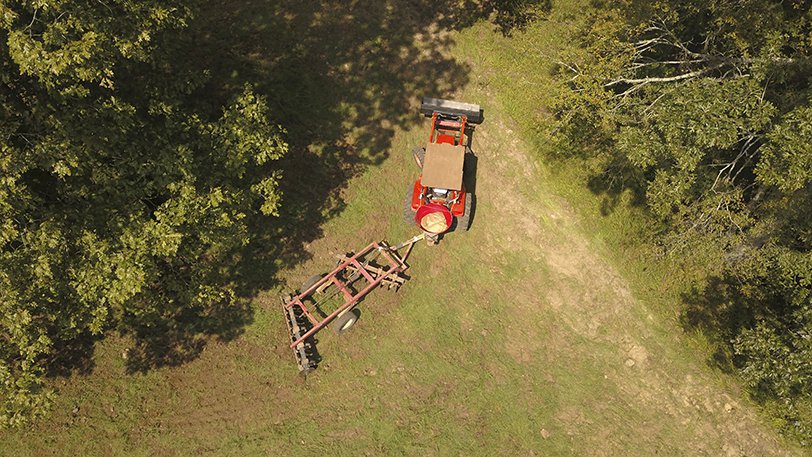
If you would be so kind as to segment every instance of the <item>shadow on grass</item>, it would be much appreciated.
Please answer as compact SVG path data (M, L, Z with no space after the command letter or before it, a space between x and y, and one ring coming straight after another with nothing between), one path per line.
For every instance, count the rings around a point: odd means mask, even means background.
M92 357L95 345L101 338L97 336L87 335L81 335L80 337L67 341L60 339L53 349L53 356L48 362L46 375L49 377L67 377L72 374L87 375L91 373L95 367L95 363Z
M469 147L468 151L465 155L463 171L464 171L463 179L465 188L473 197L471 206L467 231L468 229L469 231L475 222L476 218L477 201L478 197L477 190L477 179L478 157L472 149L470 149L470 142L471 136L469 136ZM455 218L455 225L457 221Z
M205 38L215 49L228 49L227 60L210 58L208 66L215 71L214 79L223 86L240 87L247 81L268 98L273 113L288 132L289 154L277 163L285 175L280 187L284 195L283 206L277 219L258 218L253 221L251 245L243 252L237 270L241 295L249 296L274 285L276 272L308 260L311 255L305 248L308 243L322 236L321 224L341 213L346 205L341 195L351 177L387 160L395 132L420 125L419 103L422 96L452 98L469 83L470 66L450 56L454 41L449 31L463 29L490 17L503 34L522 26L534 17L528 8L549 9L549 2L527 0L519 2L433 2L421 0L401 1L310 2L284 1L272 4L227 0L210 3L208 16L218 21L207 21ZM408 150L391 152L410 154Z
M593 126L588 122L579 121L565 127L565 132L559 138L555 154L549 154L548 158L551 162L574 160L577 167L585 168L586 187L596 196L600 198L600 213L605 216L611 214L621 205L630 205L634 207L641 207L646 205L647 178L653 178L629 161L627 157L617 152L614 143L604 138L595 136Z
M189 306L177 308L176 314L155 322L151 327L135 327L128 330L134 343L126 352L128 373L144 373L153 368L164 366L177 366L195 359L202 352L209 340L213 337L220 341L230 341L243 333L244 327L252 323L254 319L253 310L247 300L224 301L199 307Z
M601 214L605 216L614 212L618 205L624 202L637 207L644 206L646 202L646 186L639 170L624 157L614 153L612 156L604 160L599 169L591 174L587 182L588 189L595 195L601 197ZM630 199L623 199L624 195L629 195Z
M375 1L266 2L250 0L206 0L190 26L173 37L168 61L178 68L160 69L192 79L208 73L208 83L188 101L217 117L226 103L248 83L267 99L274 119L287 130L288 154L260 173L279 170L284 174L280 184L283 200L278 217L251 216L248 220L250 244L214 270L221 276L220 283L237 291L239 299L191 306L182 291L161 305L161 311L146 319L135 318L120 330L134 341L126 355L129 372L144 372L157 367L179 365L197 358L211 338L227 341L238 337L254 319L251 297L278 284L277 273L311 258L306 245L323 235L321 225L342 212L346 205L341 194L352 177L387 160L395 133L421 123L418 107L421 95L449 98L469 84L470 66L451 57L454 42L450 33L491 17L504 34L533 18L525 12L525 6L549 6L549 2L528 1L508 2L486 1L433 2L418 0L381 2ZM94 338L78 338L54 360L51 376L91 373Z
M752 327L754 323L754 316L750 300L740 294L740 285L733 278L717 277L712 277L700 288L696 287L689 292L683 294L684 311L681 316L681 324L684 329L691 332L698 331L705 335L714 345L714 351L708 361L708 365L728 373L735 372L737 361L732 350L732 341L740 332L744 328Z

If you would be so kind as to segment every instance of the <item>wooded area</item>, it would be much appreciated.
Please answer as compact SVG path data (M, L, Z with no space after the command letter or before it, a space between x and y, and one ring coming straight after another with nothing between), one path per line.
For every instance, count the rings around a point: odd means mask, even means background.
M743 1L727 2L605 2L584 31L582 46L560 65L572 93L559 104L565 146L606 160L604 173L595 179L596 189L608 195L631 191L649 208L661 235L652 241L668 255L684 258L687 267L704 269L711 277L685 298L684 322L688 329L702 329L718 341L717 364L737 370L756 396L784 417L786 425L808 439L812 436L812 300L812 95L812 14L809 1Z
M182 332L182 322L228 310L234 296L230 279L222 270L246 242L245 217L257 211L275 214L279 200L273 162L287 150L283 130L269 120L266 103L248 87L229 88L211 84L205 67L199 67L193 39L181 33L191 14L190 2L134 1L110 2L4 2L0 15L2 22L2 142L0 204L0 310L1 330L0 397L4 398L2 424L20 425L46 410L51 392L41 384L42 375L76 346L115 330L123 333ZM195 96L205 90L208 97Z

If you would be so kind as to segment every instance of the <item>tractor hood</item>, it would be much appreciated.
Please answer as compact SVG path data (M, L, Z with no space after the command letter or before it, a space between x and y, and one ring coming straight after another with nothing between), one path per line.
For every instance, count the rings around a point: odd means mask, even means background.
M423 185L428 187L455 190L461 190L462 188L465 147L447 144L432 144L427 145L423 167L423 171L421 180Z

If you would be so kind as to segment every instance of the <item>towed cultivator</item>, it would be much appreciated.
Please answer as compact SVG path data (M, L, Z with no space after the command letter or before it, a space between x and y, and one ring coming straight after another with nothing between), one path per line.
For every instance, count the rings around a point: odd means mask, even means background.
M291 341L290 346L294 351L300 373L306 374L316 368L320 359L313 336L324 327L331 323L337 334L342 333L354 325L360 315L354 308L368 293L379 285L396 290L408 279L403 273L408 267L405 261L414 243L425 237L421 234L391 248L386 242L372 243L357 253L341 256L335 269L326 275L316 275L305 282L300 293L282 298L282 304ZM335 297L341 295L338 305L330 311L324 309ZM402 258L396 251L408 247Z
M468 229L473 211L474 195L466 190L463 180L465 159L470 152L470 140L474 125L483 122L482 110L476 105L423 97L420 112L431 119L431 128L427 145L415 149L414 156L422 174L410 188L405 202L404 215L408 225L418 227L423 233L392 247L383 241L370 244L357 253L341 256L334 270L324 275L316 275L306 281L298 293L282 297L282 305L292 347L301 374L307 374L316 368L321 359L317 350L314 335L330 323L338 335L352 327L361 314L354 307L370 292L380 285L397 290L409 278L403 274L408 267L405 262L414 244L421 239L426 239L430 245L437 243L441 234L448 231L464 231ZM402 256L397 251L408 248Z

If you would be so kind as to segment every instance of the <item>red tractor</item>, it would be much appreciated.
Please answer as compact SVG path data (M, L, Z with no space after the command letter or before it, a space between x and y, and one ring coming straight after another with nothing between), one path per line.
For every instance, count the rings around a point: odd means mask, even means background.
M407 192L404 210L404 220L409 225L416 225L425 232L430 243L434 243L442 233L449 231L466 231L469 226L475 202L474 195L466 189L463 177L465 172L466 156L473 156L470 150L470 141L474 126L483 122L483 113L478 105L424 97L421 106L421 114L432 119L428 142L425 148L419 147L414 150L414 158L423 172Z

